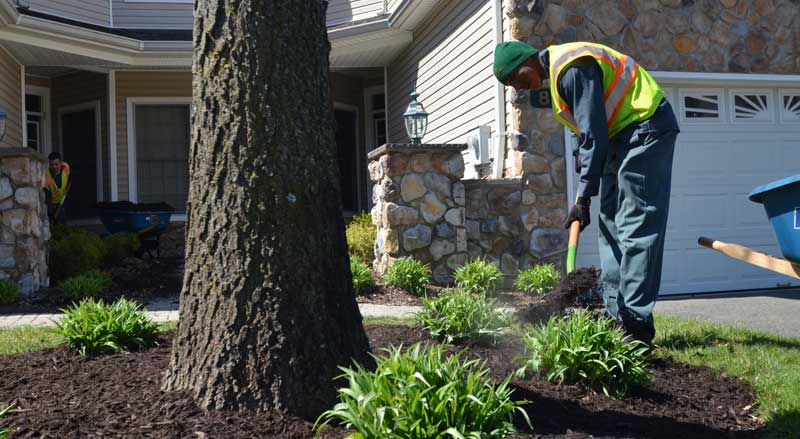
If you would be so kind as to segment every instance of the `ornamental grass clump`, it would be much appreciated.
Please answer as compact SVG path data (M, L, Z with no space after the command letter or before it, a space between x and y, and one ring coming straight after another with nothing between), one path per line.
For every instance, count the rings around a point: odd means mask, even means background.
M482 343L492 343L510 329L512 318L510 314L495 307L495 301L483 295L470 293L462 290L448 290L431 299L422 298L423 306L416 316L417 321L429 331L432 337L436 338L446 343L461 343L467 341Z
M541 296L550 292L560 280L560 274L557 268L552 264L541 264L525 269L519 273L515 282L516 288L527 293L533 293Z
M103 241L98 235L74 227L63 229L59 234L59 238L53 238L50 242L49 252L50 270L51 277L57 280L63 280L76 275L99 268L106 252L106 247Z
M64 296L69 299L74 301L89 297L95 298L101 293L103 289L108 288L112 282L112 278L110 274L99 270L93 270L70 278L65 281L62 286L64 292Z
M395 260L387 270L385 277L387 283L410 292L418 296L424 295L426 291L426 287L430 280L430 270L428 266L413 258L409 257L406 257Z
M588 310L577 310L565 316L554 316L546 323L527 331L524 337L526 352L524 356L516 358L524 364L516 373L520 377L533 373L539 374L554 382L573 384L579 383L614 398L621 398L634 389L652 380L652 376L646 368L647 347L638 341L626 342L624 332L609 318L593 316Z
M0 280L0 305L5 304L11 304L16 302L20 298L19 288L17 283L9 279Z
M494 294L501 285L503 278L503 274L497 265L487 260L479 258L474 260L459 268L454 273L454 278L457 286L467 292L478 294Z
M372 223L372 219L369 212L362 212L361 214L355 215L347 225L346 230L346 235L349 253L350 255L355 256L364 263L370 263L374 256L374 248L376 236L376 228Z
M121 298L111 304L106 304L101 300L85 299L69 308L61 311L66 315L61 320L56 322L57 331L63 338L65 344L77 350L82 355L87 356L146 348L156 345L160 327L145 315L140 304Z
M442 346L424 346L417 344L405 350L398 348L385 349L386 355L374 356L378 367L373 371L358 365L353 368L340 368L344 372L339 378L347 381L347 386L338 390L340 402L320 416L315 427L318 436L327 424L335 420L356 431L350 438L390 439L501 438L516 433L512 418L516 411L531 425L527 415L521 407L525 402L512 400L513 391L509 386L510 376L498 384L494 384L485 365L476 360L462 361L459 354L447 355Z
M369 266L364 263L355 256L351 255L350 258L350 267L352 276L352 280L355 291L357 292L366 286L374 285L374 281Z

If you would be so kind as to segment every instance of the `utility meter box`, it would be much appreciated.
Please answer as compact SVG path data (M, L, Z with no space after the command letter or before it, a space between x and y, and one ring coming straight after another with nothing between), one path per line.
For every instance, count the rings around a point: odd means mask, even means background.
M474 165L478 165L488 163L490 162L489 152L490 150L490 126L480 126L467 133L467 140L468 150L474 159Z

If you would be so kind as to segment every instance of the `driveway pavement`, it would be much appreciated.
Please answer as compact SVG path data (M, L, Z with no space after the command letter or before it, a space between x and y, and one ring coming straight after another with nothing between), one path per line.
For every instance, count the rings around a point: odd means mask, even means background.
M655 312L692 319L726 324L769 332L789 337L800 337L800 289L786 289L788 290L739 293L707 294L701 295L660 298L655 307Z

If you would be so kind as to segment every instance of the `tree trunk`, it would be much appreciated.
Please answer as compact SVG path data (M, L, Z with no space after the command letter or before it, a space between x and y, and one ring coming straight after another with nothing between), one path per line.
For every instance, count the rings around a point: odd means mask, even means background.
M368 344L352 286L343 223L329 87L329 46L325 22L325 2L311 0L198 0L196 9L190 176L185 273L177 335L163 386L164 390L189 390L201 407L211 410L280 411L310 419L332 406L336 397L333 379L339 372L336 366L371 362Z

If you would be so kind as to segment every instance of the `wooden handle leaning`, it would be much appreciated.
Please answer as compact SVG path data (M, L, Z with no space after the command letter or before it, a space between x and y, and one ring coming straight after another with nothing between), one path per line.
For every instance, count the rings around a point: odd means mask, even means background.
M800 264L796 263L764 253L736 244L727 243L709 238L705 237L701 237L697 240L699 245L718 251L732 258L769 270L795 278L800 280Z

